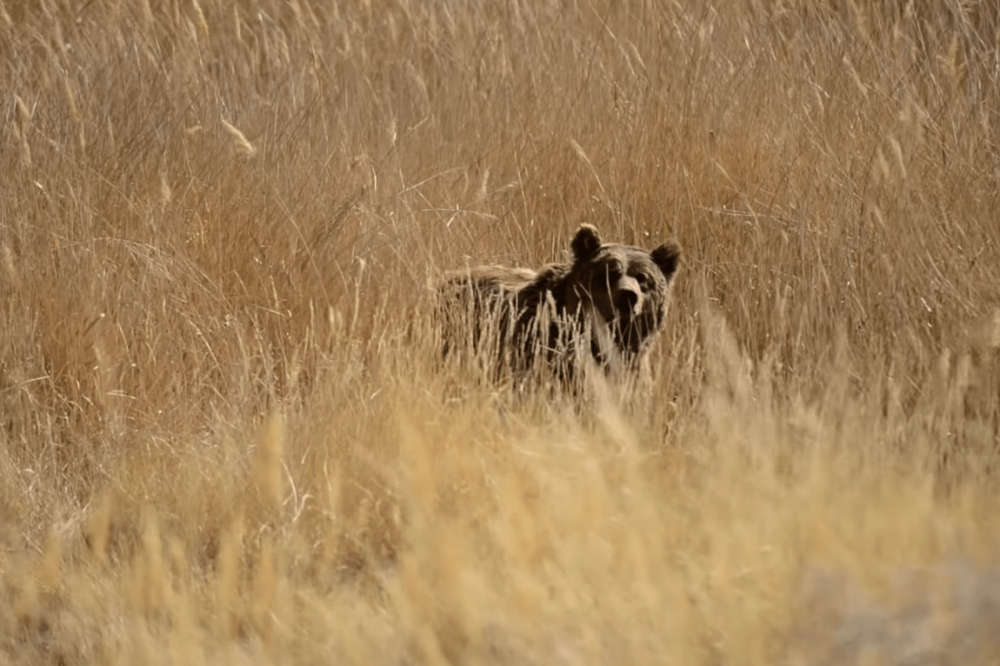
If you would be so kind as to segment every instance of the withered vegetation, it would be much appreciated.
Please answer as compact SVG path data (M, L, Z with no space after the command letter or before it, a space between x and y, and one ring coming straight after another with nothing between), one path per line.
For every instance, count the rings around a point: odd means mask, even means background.
M991 663L1000 651L1000 538L997 446L1000 427L999 13L991 3L803 0L527 2L105 0L0 2L0 661L6 663L702 664ZM650 354L651 384L629 400L598 392L584 410L569 397L521 399L436 361L429 286L447 270L481 263L537 267L559 255L581 222L596 225L607 238L644 248L677 237L685 252L666 326Z

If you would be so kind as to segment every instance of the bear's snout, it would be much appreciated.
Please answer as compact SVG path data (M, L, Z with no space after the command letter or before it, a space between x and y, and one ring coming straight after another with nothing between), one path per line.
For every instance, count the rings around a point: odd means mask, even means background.
M640 315L642 302L642 292L636 279L625 275L621 280L618 286L618 308L623 315L625 315L626 320L630 320Z

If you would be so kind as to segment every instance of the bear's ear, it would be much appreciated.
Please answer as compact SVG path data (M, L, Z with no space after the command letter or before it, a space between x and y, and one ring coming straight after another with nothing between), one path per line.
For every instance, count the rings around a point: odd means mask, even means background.
M668 282L670 281L676 271L679 264L681 253L681 249L679 245L676 241L671 240L661 245L652 251L651 256L653 262L657 265Z
M594 256L600 248L602 243L598 231L594 226L587 224L582 224L576 234L571 245L575 261L580 262L588 259Z

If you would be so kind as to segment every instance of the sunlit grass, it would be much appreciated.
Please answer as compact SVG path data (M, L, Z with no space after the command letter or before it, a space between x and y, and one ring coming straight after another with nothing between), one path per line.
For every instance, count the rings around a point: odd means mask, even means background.
M773 2L485 3L109 2L0 4L0 79L5 107L0 146L0 661L12 663L610 663L751 664L990 663L1000 654L1000 531L996 528L1000 374L1000 252L997 222L998 13L985 4ZM432 287L446 270L484 263L537 267L564 258L581 222L596 224L604 238L651 248L672 237L685 247L668 324L651 356L651 382L633 396L598 390L583 397L514 393L440 357Z

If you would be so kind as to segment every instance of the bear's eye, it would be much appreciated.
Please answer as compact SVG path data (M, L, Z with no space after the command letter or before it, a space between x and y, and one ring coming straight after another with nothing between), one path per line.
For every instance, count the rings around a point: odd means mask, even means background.
M641 288L645 288L649 281L649 277L644 273L640 272L635 275L636 281Z
M615 284L622 278L622 274L621 270L615 267L608 267L607 278L609 284Z

